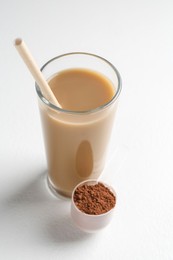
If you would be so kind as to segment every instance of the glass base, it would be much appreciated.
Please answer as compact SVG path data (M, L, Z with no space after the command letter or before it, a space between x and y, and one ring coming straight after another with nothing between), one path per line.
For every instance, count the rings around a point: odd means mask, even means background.
M61 190L55 189L48 177L47 175L47 184L50 191L55 197L63 199L62 198L64 199L65 198L71 198L72 194L71 192L65 192Z

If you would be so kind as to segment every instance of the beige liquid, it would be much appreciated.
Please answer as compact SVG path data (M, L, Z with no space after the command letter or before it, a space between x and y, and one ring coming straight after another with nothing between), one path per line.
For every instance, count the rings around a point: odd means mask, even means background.
M40 108L42 120L47 158L48 166L48 172L49 180L54 189L65 195L70 196L74 187L80 182L86 179L94 179L99 177L103 169L104 165L106 150L112 126L115 106L109 106L106 108L93 113L77 114L58 112L40 103ZM54 75L50 78L48 82L54 94L57 98L63 109L75 111L85 111L98 108L111 100L115 94L115 88L107 78L101 74L90 70L82 69L69 69Z

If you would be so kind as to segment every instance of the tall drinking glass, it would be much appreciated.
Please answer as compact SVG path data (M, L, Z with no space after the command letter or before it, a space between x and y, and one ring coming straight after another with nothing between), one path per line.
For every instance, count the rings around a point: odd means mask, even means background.
M49 101L42 94L40 89L36 83L36 90L38 97L45 147L48 169L48 182L49 186L55 193L70 197L74 188L78 183L87 179L98 179L104 168L107 148L109 142L115 114L117 107L118 98L121 90L121 78L119 73L115 67L107 60L99 56L93 54L77 52L79 53L70 53L58 56L48 61L41 69L42 72L48 81L62 71L74 69L83 69L95 72L106 78L110 83L113 89L113 96L109 101L102 105L93 109L78 111L68 110L64 108L60 108ZM90 94L92 98L92 90Z

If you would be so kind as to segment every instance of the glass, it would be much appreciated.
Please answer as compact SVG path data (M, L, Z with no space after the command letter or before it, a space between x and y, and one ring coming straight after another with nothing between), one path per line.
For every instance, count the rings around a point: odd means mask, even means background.
M115 93L111 100L103 105L94 109L83 111L73 111L60 108L48 101L42 94L37 84L36 85L36 91L38 95L38 100L42 125L45 147L48 169L48 184L50 188L55 194L59 194L70 197L75 186L82 181L89 179L98 179L102 172L105 164L106 153L110 137L117 105L118 98L121 90L121 78L119 73L115 67L110 62L103 58L93 54L77 52L61 55L50 60L41 68L41 70L47 80L54 75L64 70L77 68L80 69L87 69L98 72L107 77L112 83ZM88 167L83 168L84 163Z

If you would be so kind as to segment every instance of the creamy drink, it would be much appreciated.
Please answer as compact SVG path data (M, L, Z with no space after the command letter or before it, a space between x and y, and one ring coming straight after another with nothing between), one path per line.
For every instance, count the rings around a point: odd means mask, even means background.
M53 190L66 196L71 196L72 191L78 183L86 179L97 179L103 170L105 161L106 150L110 136L117 102L115 100L120 87L118 80L116 85L105 75L95 70L87 68L71 67L56 71L55 69L52 74L49 71L47 78L48 83L62 108L58 108L46 102L37 89L37 91L40 98L39 103L43 129L48 168L48 176L49 184Z
M63 109L67 110L76 111L85 111L95 109L105 104L111 100L115 94L115 90L110 80L109 80L101 74L91 70L81 69L68 69L70 70L65 70L58 73L54 75L50 78L48 82L55 96Z

